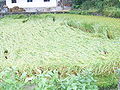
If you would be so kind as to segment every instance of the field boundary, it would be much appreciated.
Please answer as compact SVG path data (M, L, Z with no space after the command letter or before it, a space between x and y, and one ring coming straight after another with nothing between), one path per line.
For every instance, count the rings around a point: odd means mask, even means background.
M67 10L63 10L65 11L56 11L44 12L10 12L4 13L0 13L0 16L9 15L22 14L26 14L24 15L29 14L31 15L32 14L48 14L49 13L54 14L58 14L63 13L61 14L68 13L70 12Z

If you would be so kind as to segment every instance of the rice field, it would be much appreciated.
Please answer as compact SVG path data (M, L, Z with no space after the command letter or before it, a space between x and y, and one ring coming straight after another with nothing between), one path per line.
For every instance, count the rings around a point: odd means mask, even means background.
M35 15L29 16L19 15L7 16L4 18L0 19L0 69L2 70L7 67L15 67L20 69L18 70L30 72L39 68L41 68L44 70L57 69L62 72L66 72L70 73L74 70L77 74L81 69L88 68L92 70L95 76L103 75L104 76L110 75L114 73L115 72L115 68L120 68L120 19L111 18L99 16L84 16L80 15L60 14L44 14L40 15ZM109 84L109 81L105 83ZM7 51L7 53L4 52Z

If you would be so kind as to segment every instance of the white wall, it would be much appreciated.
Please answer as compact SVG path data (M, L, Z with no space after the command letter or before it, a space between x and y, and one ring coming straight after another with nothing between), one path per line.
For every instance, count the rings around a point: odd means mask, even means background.
M44 2L44 0L33 0L33 2L27 2L27 0L17 0L17 3L12 3L12 1L10 0L6 0L6 5L10 8L15 7L13 6L18 6L23 8L34 7L56 7L57 5L57 0L50 0L50 2Z

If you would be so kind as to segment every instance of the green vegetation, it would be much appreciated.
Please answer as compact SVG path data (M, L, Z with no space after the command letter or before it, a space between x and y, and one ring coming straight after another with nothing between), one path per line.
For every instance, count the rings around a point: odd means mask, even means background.
M107 8L103 10L103 14L106 16L115 17L120 18L120 8L110 7L112 8Z
M87 71L81 72L81 74L75 75L69 75L68 77L64 78L60 77L61 75L56 71L50 71L46 73L47 72L40 74L35 74L31 76L28 76L27 72L20 73L19 71L14 68L8 68L4 70L0 73L0 79L2 82L0 84L0 89L5 90L29 90L33 89L38 90L79 90L77 89L86 90L98 90L98 86L97 88L95 81L96 82L93 78L91 73Z
M87 69L91 69L94 77L97 81L97 85L100 87L105 87L116 86L118 82L117 76L115 74L115 68L120 68L120 19L101 17L103 16L88 16L68 14L45 14L41 15L34 15L30 16L18 15L7 16L4 18L0 19L0 67L1 73L7 71L2 71L7 67L16 67L19 72L21 73L20 76L26 72L28 76L32 76L36 74L39 75L41 71L46 73L54 70L58 71L61 75L61 81L56 83L60 85L64 77L68 79L63 83L68 85L66 86L62 85L67 89L69 85L67 83L69 82L73 83L74 81L76 82L75 85L79 83L76 80L81 77L79 74L83 70ZM0 83L7 86L9 82L13 81L16 77L13 70L13 80L12 80L9 72L5 79ZM24 82L20 80L20 82L15 80L13 85L16 85L19 89L19 87L24 86ZM50 80L51 81L45 82L45 85L49 85L49 83L53 83L52 87L56 88L54 82ZM73 77L73 80L67 81L70 77ZM90 78L90 82L94 82L94 80ZM70 75L77 75L77 72L78 76L69 76ZM60 78L54 78L57 80ZM91 86L96 84L90 84ZM4 88L1 84L1 88ZM76 87L82 87L81 86Z
M101 10L107 7L115 7L120 8L120 1L118 0L95 0L89 1L91 0L73 0L73 7L75 8L88 9L92 9L90 8L94 9L98 9Z
M75 12L82 15L87 15L85 14L89 15L90 14L101 15L101 14L105 16L112 17L120 18L120 1L118 0L91 0L93 1L87 0L73 0L73 9L78 9L73 12Z

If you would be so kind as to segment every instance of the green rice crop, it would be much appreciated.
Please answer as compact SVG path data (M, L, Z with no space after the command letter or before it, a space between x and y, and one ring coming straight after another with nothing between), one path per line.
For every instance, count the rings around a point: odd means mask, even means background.
M65 72L72 73L72 71L78 72L82 69L85 68L89 68L93 70L94 75L98 76L101 75L110 75L114 73L114 69L115 67L119 68L120 66L120 19L110 18L99 16L88 16L64 14L43 14L41 15L23 16L15 15L11 16L7 16L4 18L0 19L0 69L2 70L6 67L10 67L14 66L18 68L19 68L20 71L24 71L31 72L32 70L36 70L38 68L43 68L43 70L56 69L57 69L64 73ZM4 54L5 50L9 50L8 51L7 55ZM65 67L65 70L62 69Z

